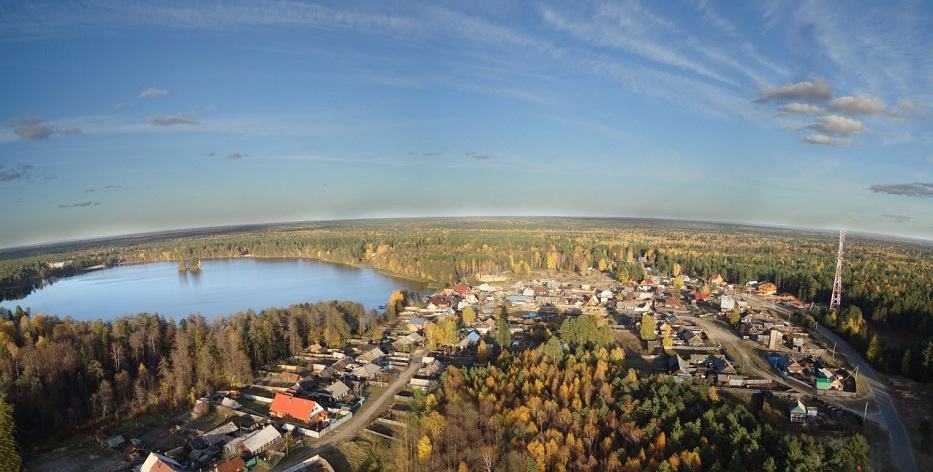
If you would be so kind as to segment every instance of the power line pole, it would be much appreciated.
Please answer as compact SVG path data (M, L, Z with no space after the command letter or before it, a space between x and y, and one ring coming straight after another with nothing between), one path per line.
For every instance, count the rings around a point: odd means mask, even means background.
M837 255L837 262L831 299L829 306L831 310L840 308L841 304L842 284L842 273L845 237L845 231L840 231L839 242L839 247Z

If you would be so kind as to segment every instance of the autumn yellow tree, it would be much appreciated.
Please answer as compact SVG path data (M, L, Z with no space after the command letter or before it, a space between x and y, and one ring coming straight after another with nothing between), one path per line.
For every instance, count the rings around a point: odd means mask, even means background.
M477 362L484 363L488 361L488 348L485 340L481 339L478 345L477 350Z
M419 460L424 461L430 456L433 450L432 442L428 436L422 436L417 445L418 452L418 456Z
M665 347L669 347L673 345L673 341L671 331L671 326L667 323L663 323L660 328L662 340L662 345Z
M467 306L462 310L461 317L462 315L462 320L465 325L472 325L476 320L476 315L475 311L472 306Z

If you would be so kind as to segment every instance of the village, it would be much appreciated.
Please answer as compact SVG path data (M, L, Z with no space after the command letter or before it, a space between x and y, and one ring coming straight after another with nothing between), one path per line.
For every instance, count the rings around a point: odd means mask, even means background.
M501 285L483 283L473 287L463 284L433 292L413 301L378 338L356 338L343 348L328 348L315 343L299 355L279 361L258 372L251 385L197 399L193 409L179 415L168 436L150 442L134 431L99 436L100 446L119 454L121 467L107 470L238 472L248 470L335 470L318 452L326 445L357 432L398 441L407 422L408 402L417 390L427 390L438 381L447 366L482 366L505 348L512 352L536 347L568 317L592 316L611 327L615 342L625 348L626 358L638 361L643 374L665 374L677 382L727 391L764 393L772 410L780 410L789 427L837 429L854 425L855 415L830 403L833 397L855 397L857 384L849 368L801 327L795 325L775 307L804 308L793 296L777 294L773 284L752 282L738 287L715 274L708 278L649 276L643 280L599 285L565 283L555 280L530 280Z

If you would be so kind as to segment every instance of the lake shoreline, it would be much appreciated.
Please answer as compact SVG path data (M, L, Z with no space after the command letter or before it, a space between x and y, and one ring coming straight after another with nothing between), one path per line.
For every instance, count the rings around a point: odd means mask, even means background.
M368 266L339 264L308 257L242 257L202 259L202 270L178 272L175 261L161 261L120 264L105 270L86 271L67 277L54 277L22 299L0 301L0 305L12 311L17 306L31 309L32 313L54 314L75 319L98 319L109 320L138 313L159 313L177 318L199 313L205 316L226 315L249 308L259 310L317 300L356 300L371 310L385 305L395 290L422 292L428 287L424 281L387 273Z

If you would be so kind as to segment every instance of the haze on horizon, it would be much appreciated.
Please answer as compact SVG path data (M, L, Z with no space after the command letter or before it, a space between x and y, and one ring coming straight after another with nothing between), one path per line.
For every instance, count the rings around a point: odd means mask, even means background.
M668 218L866 232L933 240L933 5L929 2L761 2L724 5L706 1L656 2L361 2L237 1L73 2L0 0L0 209L0 248L182 228L313 220L441 216L579 216Z

